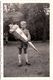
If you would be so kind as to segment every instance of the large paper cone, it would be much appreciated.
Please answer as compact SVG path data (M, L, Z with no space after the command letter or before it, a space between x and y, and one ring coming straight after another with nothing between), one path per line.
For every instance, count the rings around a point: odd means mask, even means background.
M18 25L13 25L13 27L11 27L10 31L16 38L21 40L25 42L28 42L31 47L38 52L38 51L32 43L33 42L28 41L28 39L21 29L20 29ZM11 26L10 24L9 26Z

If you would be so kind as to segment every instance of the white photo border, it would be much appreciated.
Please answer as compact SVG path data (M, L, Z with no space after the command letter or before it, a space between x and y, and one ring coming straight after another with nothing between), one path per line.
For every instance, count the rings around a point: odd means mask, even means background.
M52 32L53 28L53 9L52 11L53 7L53 3L52 0L20 0L22 1L18 0L2 0L4 1L1 0L1 80L23 80L21 79L26 80L52 80L53 76L52 78L53 74L53 71L52 73L53 67L53 52L52 54L53 50L53 30ZM49 3L50 5L50 31L49 29L50 33L50 57L49 55L50 59L50 77L5 77L7 78L3 77L4 68L3 70L4 61L4 57L3 50L4 52L3 45L3 3Z

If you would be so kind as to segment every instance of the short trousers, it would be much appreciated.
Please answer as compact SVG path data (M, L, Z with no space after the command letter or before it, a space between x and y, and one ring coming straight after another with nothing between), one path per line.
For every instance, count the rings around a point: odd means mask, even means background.
M17 43L17 47L20 48L27 48L28 47L28 43L26 42L24 42L20 40L18 40Z

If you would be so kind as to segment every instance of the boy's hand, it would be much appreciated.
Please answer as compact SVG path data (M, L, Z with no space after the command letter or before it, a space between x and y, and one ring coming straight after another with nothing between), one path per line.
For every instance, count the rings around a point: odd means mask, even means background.
M31 41L29 40L28 38L27 42Z
M24 42L26 42L26 43L30 41L28 38L27 41L25 39Z
M26 42L29 42L30 40L28 38Z

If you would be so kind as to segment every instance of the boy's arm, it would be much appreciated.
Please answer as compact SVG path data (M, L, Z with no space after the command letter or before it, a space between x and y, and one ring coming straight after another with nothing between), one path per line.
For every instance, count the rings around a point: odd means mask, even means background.
M31 36L28 30L28 41L32 40L31 39Z

